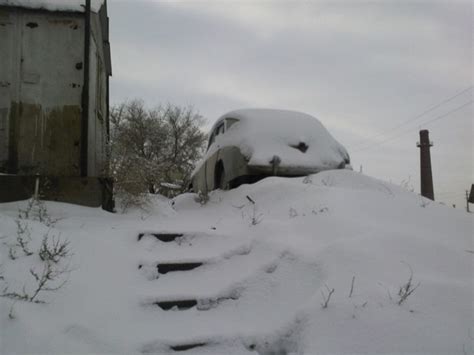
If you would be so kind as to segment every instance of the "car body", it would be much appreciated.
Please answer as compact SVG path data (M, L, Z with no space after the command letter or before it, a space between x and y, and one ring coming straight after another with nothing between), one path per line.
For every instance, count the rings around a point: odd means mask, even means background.
M315 118L309 115L295 111L268 109L243 109L229 112L218 119L211 129L206 153L193 172L191 178L191 189L196 192L207 192L218 188L223 189L234 188L243 183L249 183L257 181L266 176L303 176L325 170L346 168L350 167L350 158L345 148L333 138L323 125Z

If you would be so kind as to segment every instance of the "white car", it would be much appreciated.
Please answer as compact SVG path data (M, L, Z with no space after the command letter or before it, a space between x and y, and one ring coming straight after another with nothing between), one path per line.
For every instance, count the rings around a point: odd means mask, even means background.
M350 168L350 158L345 148L335 140L322 124L314 117L303 113L285 110L263 109L243 109L229 112L218 119L211 130L207 152L192 174L191 189L196 192L206 192L216 189L227 189L236 187L244 183L251 183L268 176L303 176L325 170Z

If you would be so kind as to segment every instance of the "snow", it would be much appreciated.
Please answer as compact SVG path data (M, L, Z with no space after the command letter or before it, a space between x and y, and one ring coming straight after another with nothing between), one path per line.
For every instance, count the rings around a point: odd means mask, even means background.
M41 9L51 11L81 12L85 12L85 0L0 0L0 6L12 6L28 8L33 9ZM104 0L91 0L91 11L98 12L104 3Z
M223 134L217 135L215 141L208 150L203 160L204 161L222 147L233 146L238 147L244 156L249 159L248 165L259 165L268 166L275 155L281 159L280 167L307 167L315 169L316 171L337 168L345 159L349 159L349 155L344 147L334 139L322 124L316 118L306 114L293 111L269 109L242 109L227 113L219 118L213 128L214 129L226 116L240 120L234 124ZM297 146L302 142L308 146L308 150L304 153L290 146ZM199 165L194 171L199 171Z
M52 228L31 220L26 221L32 232L31 248L36 249L46 231L69 240L73 254L67 284L58 291L42 295L47 304L37 304L0 298L0 352L7 354L40 353L171 353L169 346L195 342L208 344L188 353L240 354L297 353L317 354L388 353L462 354L473 352L473 215L432 202L394 185L347 170L334 170L299 178L267 178L253 185L243 185L234 190L212 192L208 203L200 206L194 194L183 194L170 201L160 196L145 210L137 210L124 214L111 214L99 209L47 202L47 209L52 218L60 218ZM15 240L18 209L25 209L26 201L0 204L0 239L2 290L5 283L29 289L32 279L27 270L42 263L34 255L10 260L6 246ZM194 270L157 274L156 264L176 261L205 263ZM153 303L174 299L197 299L199 304L187 310L163 310ZM410 278L410 267L413 272L413 284L421 284L402 305L397 304L399 288ZM150 234L159 232L184 234L172 242L161 242ZM336 289L326 309L321 307L326 286ZM355 277L353 295L349 297L352 277ZM7 317L13 304L14 320ZM245 196L255 201L253 206Z

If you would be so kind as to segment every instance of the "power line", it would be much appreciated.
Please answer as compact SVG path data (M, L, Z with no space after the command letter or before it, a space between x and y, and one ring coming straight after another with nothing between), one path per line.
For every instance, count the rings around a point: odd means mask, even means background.
M372 136L367 137L363 139L363 141L370 140L374 140L374 139L384 135L389 132L394 131L398 129L408 123L414 122L428 113L451 101L472 89L473 87L472 85L464 89L452 96L432 106L425 110L421 113L403 122L398 125L384 131L382 131ZM363 146L365 142L361 142L355 145L356 149L359 146Z
M452 197L456 197L463 196L464 194L464 192L459 192L443 193L435 192L435 194L436 196L444 198Z
M424 124L422 125L426 125L430 123L434 122L443 118L447 116L452 113L456 112L465 107L469 105L474 102L474 100L472 100L468 102L449 112L445 115L442 115L422 123Z
M353 150L353 152L357 152L369 149L373 147L381 145L394 140L406 134L407 133L412 132L413 128L411 128L403 131L399 134L391 137L382 141L363 147L359 149ZM441 119L446 117L453 113L458 111L474 102L474 100L472 100L446 113L436 117L432 119L421 123L420 125L425 125Z

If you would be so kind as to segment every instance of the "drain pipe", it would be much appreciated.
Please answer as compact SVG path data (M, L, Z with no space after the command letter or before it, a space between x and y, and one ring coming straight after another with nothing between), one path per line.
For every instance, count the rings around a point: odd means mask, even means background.
M84 49L84 74L83 79L82 102L81 132L80 159L80 173L82 177L88 177L88 137L89 103L89 87L90 53L91 17L91 0L86 0L85 12Z

